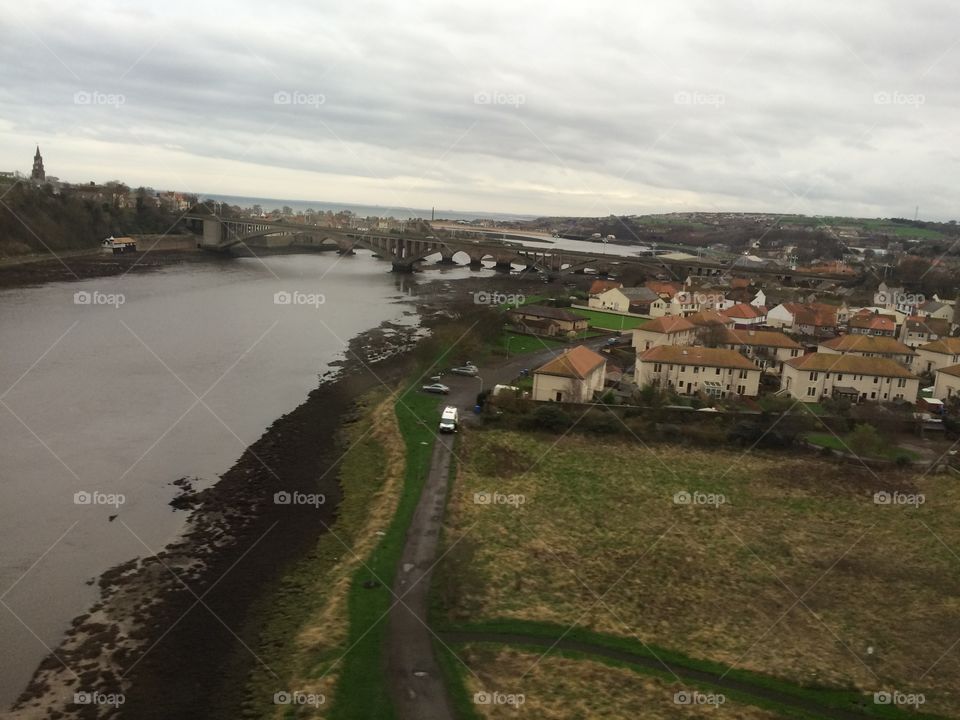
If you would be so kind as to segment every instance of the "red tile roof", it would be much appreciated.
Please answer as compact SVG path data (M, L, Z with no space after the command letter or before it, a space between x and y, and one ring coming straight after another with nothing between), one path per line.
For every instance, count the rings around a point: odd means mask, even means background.
M960 354L960 337L951 337L947 338L942 338L938 340L921 345L916 349L943 354Z
M796 349L803 348L800 344L782 332L758 330L738 330L728 329L720 342L731 344Z
M701 366L746 369L760 371L753 363L735 350L703 347L699 346L670 346L665 345L653 347L645 351L638 356L638 362L655 362Z
M664 316L651 321L639 327L640 330L661 333L670 334L693 330L696 326L686 319L679 316Z
M719 312L726 317L737 319L755 319L761 317L766 317L767 312L765 308L756 307L747 303L739 303Z
M886 377L915 378L915 376L898 363L887 358L871 357L849 354L840 355L828 353L815 353L784 361L786 365L802 370L834 372Z
M597 279L599 280L594 280L589 290L589 295L597 295L611 289L623 287L622 283L612 280Z
M821 343L825 347L842 352L852 352L886 354L915 355L917 353L894 337L859 334L846 334Z
M605 363L606 359L586 346L580 345L551 360L533 372L536 373L580 379L584 379L599 366Z

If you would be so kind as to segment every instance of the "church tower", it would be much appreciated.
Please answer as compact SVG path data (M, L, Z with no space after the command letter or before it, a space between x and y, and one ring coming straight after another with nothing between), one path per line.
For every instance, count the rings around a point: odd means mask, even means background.
M31 180L41 183L45 181L45 172L42 158L38 145L36 151L34 158L31 176Z

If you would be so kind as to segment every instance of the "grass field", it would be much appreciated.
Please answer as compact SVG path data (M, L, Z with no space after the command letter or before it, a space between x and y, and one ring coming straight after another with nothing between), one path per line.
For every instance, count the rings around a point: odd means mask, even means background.
M587 318L591 327L608 330L631 330L650 321L646 318L624 316L595 310L576 308L572 308L573 312L583 317Z
M504 352L508 352L511 356L536 352L546 349L563 348L567 347L568 343L558 340L550 338L544 338L510 332L504 332L498 340L497 347L503 349Z
M807 433L804 438L809 442L820 447L825 447L847 453L853 453L852 446L847 438L839 437L829 433ZM890 444L884 446L876 457L882 459L895 460L902 458L909 460L915 460L919 458L919 454L911 450Z
M484 431L471 433L450 502L445 542L460 542L440 568L436 622L457 625L487 621L535 621L570 626L644 642L696 658L806 686L852 688L863 693L892 689L926 694L925 712L960 715L960 601L960 529L953 518L960 503L960 487L953 481L895 470L878 477L868 470L807 457L658 446L652 452L633 442ZM924 504L876 504L873 495L881 491L904 499L923 493ZM475 503L475 493L499 493L505 502Z
M474 672L463 672L468 697L472 700L475 693L498 691L507 694L522 693L524 697L518 711L505 704L474 704L475 718L515 718L518 714L545 720L558 720L574 718L602 718L609 720L696 718L721 714L746 720L774 720L778 715L742 704L728 698L718 709L711 706L699 707L674 703L674 694L685 690L686 686L656 677L642 676L629 669L589 660L552 655L541 658L541 653L477 644L458 651L464 661Z

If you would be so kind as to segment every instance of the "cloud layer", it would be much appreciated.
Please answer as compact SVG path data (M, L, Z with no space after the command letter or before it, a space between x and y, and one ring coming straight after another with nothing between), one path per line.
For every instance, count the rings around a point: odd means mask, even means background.
M958 178L956 122L960 93L954 81L960 60L959 10L947 2L793 3L684 0L680 2L563 4L549 3L356 2L333 4L168 3L148 7L119 3L56 4L38 1L7 10L0 32L0 169L28 170L34 142L41 144L49 173L71 181L123 179L131 183L226 194L546 214L640 213L685 210L744 210L894 216L956 217L950 190Z

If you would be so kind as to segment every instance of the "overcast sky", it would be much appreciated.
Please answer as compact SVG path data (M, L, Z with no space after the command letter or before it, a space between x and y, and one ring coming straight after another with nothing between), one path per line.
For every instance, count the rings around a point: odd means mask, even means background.
M912 217L917 204L922 218L955 219L960 101L960 6L949 0L842 2L674 0L575 3L500 1L244 3L8 2L0 24L0 169L29 172L35 142L40 144L48 173L69 181L122 179L132 185L250 196L540 214L594 215L702 210L765 211Z

